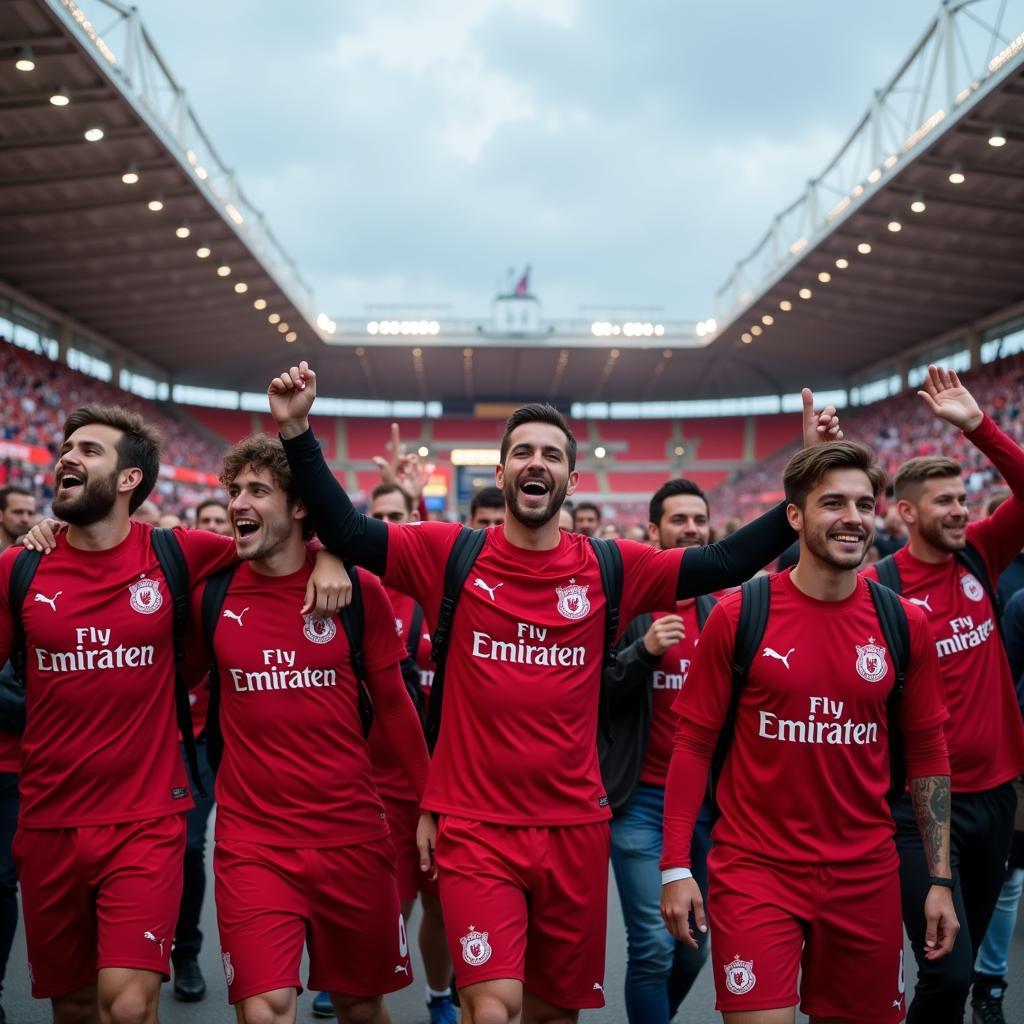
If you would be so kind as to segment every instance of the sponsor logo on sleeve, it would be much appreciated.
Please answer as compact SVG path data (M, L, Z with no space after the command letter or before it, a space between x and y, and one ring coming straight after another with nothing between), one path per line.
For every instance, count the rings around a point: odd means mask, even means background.
M724 966L727 990L734 995L744 995L753 989L757 980L753 970L753 961L742 960L737 954L732 962Z

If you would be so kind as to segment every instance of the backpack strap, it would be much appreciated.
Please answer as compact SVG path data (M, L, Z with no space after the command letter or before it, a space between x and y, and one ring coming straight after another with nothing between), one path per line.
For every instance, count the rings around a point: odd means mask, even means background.
M454 612L466 581L486 540L486 530L462 527L449 554L445 569L443 595L433 629L431 656L435 666L425 732L428 745L431 753L436 745L440 730L445 667Z
M874 566L880 583L896 594L902 594L902 585L898 569L893 555L890 554L877 561Z
M717 603L717 600L709 594L701 594L696 599L696 606L698 622L698 629L703 630L705 624L711 612Z
M201 622L210 665L209 674L210 695L205 727L203 733L206 739L208 761L214 774L218 771L223 752L223 737L219 723L220 693L220 681L214 639L225 598L238 565L230 565L208 578L205 584L201 604Z
M22 616L22 608L30 586L42 557L42 552L25 549L15 559L9 580L8 604L13 626L13 640L10 659L14 672L15 680L23 689L26 683L26 640Z
M735 636L732 672L732 693L728 710L713 754L709 782L709 796L713 815L716 819L719 813L715 792L733 739L738 705L750 668L760 646L766 629L770 607L771 576L762 574L742 584L740 613Z
M406 645L407 655L415 661L418 653L420 635L423 627L424 615L423 609L417 602L413 602L413 606L411 619L407 626Z
M172 529L154 528L151 532L151 542L172 598L175 677L175 702L179 731L181 735L192 780L197 792L204 797L208 796L202 783L194 741L189 695L184 673L185 649L185 636L188 628L190 583L188 566L179 542Z
M890 762L890 787L887 797L891 805L901 798L906 788L906 771L904 737L900 722L905 679L910 660L910 643L909 626L905 610L898 596L890 589L869 578L868 585L888 651L892 654L895 680L886 703Z
M588 538L598 562L606 605L605 618L604 668L615 664L620 622L620 609L623 586L623 565L621 551L614 541L593 537Z
M372 703L366 684L365 658L363 649L364 627L364 608L358 571L351 565L346 565L352 584L352 594L350 602L338 615L347 637L351 663L357 686L358 711L364 737L368 737L372 726L374 713Z
M998 625L1001 621L1003 608L997 588L994 588L988 568L980 551L972 543L967 542L962 550L955 552L954 557L967 568L969 572L977 578L988 596L995 615L995 620Z

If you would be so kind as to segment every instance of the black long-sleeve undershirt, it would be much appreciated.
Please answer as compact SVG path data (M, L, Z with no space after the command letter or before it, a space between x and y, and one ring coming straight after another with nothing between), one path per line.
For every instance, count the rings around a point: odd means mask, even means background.
M387 564L388 530L384 523L359 513L327 465L311 428L297 437L283 441L298 495L307 509L318 537L329 551L378 575L383 575ZM677 586L677 599L693 597L740 584L777 557L795 538L785 515L785 503L780 504L722 541L702 547L688 549L683 556Z

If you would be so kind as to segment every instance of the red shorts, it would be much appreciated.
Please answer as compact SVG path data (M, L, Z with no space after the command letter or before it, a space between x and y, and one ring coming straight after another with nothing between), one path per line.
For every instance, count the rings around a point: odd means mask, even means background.
M169 978L169 961L181 899L186 831L185 814L175 814L138 822L64 829L18 829L13 845L22 895L27 948L34 998L53 998L95 984L99 968L145 969Z
M838 1018L870 1024L902 1024L906 1014L899 870L884 863L806 866L771 862L719 845L709 854L709 916L718 1011L725 1012L755 1011L794 1006L798 1003L797 976L802 967L799 1000L803 1012L813 1018Z
M299 972L304 943L309 945L309 985L311 989L358 997L374 997L406 987L413 979L407 939L395 882L393 846L387 837L362 844L323 848L288 848L230 840L217 841L214 856L215 892L222 957L230 1004L275 989L294 987L302 991Z
M608 822L562 827L523 827L499 825L441 815L436 849L442 909L458 988L496 979L522 980L525 989L566 1010L603 1007L603 986L610 835Z
M431 881L428 874L420 869L419 851L416 842L416 831L420 815L419 807L416 801L406 801L382 797L391 836L396 852L396 872L399 896L403 904L413 902L420 892L437 895L439 891L437 880Z

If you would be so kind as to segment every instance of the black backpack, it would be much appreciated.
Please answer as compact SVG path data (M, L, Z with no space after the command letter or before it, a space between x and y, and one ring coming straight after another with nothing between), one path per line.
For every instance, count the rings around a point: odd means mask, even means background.
M425 726L425 704L423 691L420 685L420 671L417 658L420 635L423 627L424 613L418 603L413 602L412 618L406 627L406 655L400 663L400 667L405 687L416 709L421 725Z
M739 700L752 664L763 639L769 615L771 576L754 577L742 585L740 614L735 637L732 673L732 696L712 760L709 784L709 794L714 816L719 816L715 793L733 738ZM892 654L895 680L886 703L890 765L890 785L887 798L891 805L901 798L906 788L906 772L903 733L899 723L906 674L910 657L909 623L899 597L889 588L869 578L867 582L887 647Z
M431 753L435 748L440 730L445 669L454 612L466 581L486 540L486 530L463 526L460 531L446 563L443 594L432 635L432 657L435 667L426 725L426 739ZM615 542L591 537L589 541L597 557L606 604L604 662L606 666L615 663L623 582L623 569L621 553ZM607 694L602 681L600 710L603 732L610 738Z
M194 787L201 796L207 796L201 780L194 741L188 689L184 676L185 636L188 624L190 583L188 565L177 538L172 529L154 528L150 535L153 548L171 595L173 616L173 637L175 668L175 704L177 721ZM42 557L41 553L25 549L15 560L9 582L9 605L15 631L11 658L15 679L23 701L26 676L26 640L22 619L22 606Z
M220 696L220 681L215 651L214 636L226 595L238 565L231 565L207 579L201 602L201 622L210 665L209 678L210 694L206 723L203 733L206 740L208 761L214 773L218 770L223 754L223 739L219 718ZM368 737L373 721L373 705L366 686L365 664L363 655L364 609L358 573L353 566L346 565L352 584L352 596L350 604L338 613L349 647L350 660L357 684L358 711L364 737Z

